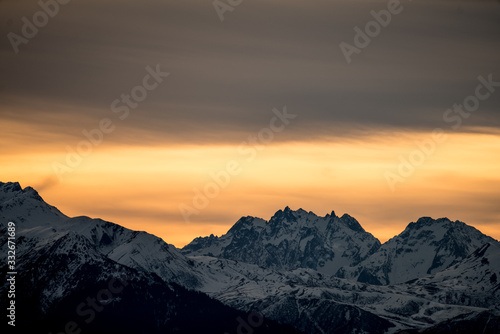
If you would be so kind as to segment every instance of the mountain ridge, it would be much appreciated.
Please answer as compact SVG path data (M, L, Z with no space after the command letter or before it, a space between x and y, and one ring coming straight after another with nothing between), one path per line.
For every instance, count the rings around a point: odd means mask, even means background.
M484 333L497 333L500 322L500 290L497 285L500 272L500 248L495 241L480 246L463 259L447 258L447 252L437 254L452 265L444 269L409 282L393 285L373 285L354 279L339 278L312 268L283 269L286 264L317 265L314 251L331 248L335 252L333 258L346 262L363 258L354 268L380 253L375 238L358 226L358 222L348 215L336 216L334 212L321 218L304 210L279 209L270 226L261 218L242 217L232 233L242 233L228 250L232 252L244 250L240 245L261 246L258 242L251 245L252 238L269 237L268 253L287 245L296 251L295 257L284 258L278 269L221 257L184 255L172 245L149 233L130 230L117 224L83 216L69 218L45 202L28 187L23 191L19 186L0 183L0 219L16 221L19 265L20 304L33 306L37 309L19 310L26 317L56 317L64 322L46 322L48 331L54 330L53 325L62 326L74 313L72 309L86 296L98 293L113 274L127 273L132 288L120 296L114 296L106 307L105 316L96 320L88 330L95 332L114 332L107 318L119 321L121 314L131 315L138 302L147 331L153 333L173 327L182 329L180 333L205 332L234 332L238 327L236 316L244 317L257 310L268 322L257 330L263 333L292 333L291 327L283 327L275 322L293 326L296 330L311 333L397 333L403 331L417 332L433 329L434 333L446 333L446 326L471 326L475 323L485 328ZM406 234L400 240L405 247L440 246L446 251L448 242L440 243L447 231L428 229L438 226L433 218L426 218L418 224L410 223ZM443 227L457 227L446 239L474 237L464 223L458 225L444 218L438 222ZM141 331L129 315L117 332L131 333ZM6 254L0 254L0 280L6 275ZM188 319L190 308L196 308L197 319L203 319L199 326ZM372 254L363 240L371 242L377 249ZM5 300L6 283L0 286L0 296ZM212 235L206 239L207 245L219 238ZM397 253L399 248L389 248L384 251ZM361 242L357 249L344 249ZM1 228L0 235L6 235L6 228ZM231 237L224 246L230 245L234 241ZM412 240L421 233L424 238ZM0 246L7 242L2 237ZM321 242L323 237L332 239ZM416 242L413 246L403 243ZM297 257L302 251L304 258Z
M484 234L477 229L458 220L452 221L447 218L433 219L429 217L422 217L415 222L411 222L401 233L382 244L378 251L363 261L356 267L344 268L343 272L339 272L337 276L374 284L395 284L418 278L441 271L464 259L477 248L487 243L493 243L500 246L498 241Z
M500 245L498 241L484 234L475 228L457 220L453 221L445 217L436 219L424 216L408 224L402 232L382 244L362 227L356 219L347 214L337 217L334 212L323 217L301 209L294 211L287 206L284 210L279 210L267 221L263 219L250 216L242 217L223 236L198 237L181 249L181 253L190 256L213 256L256 264L267 268L281 270L290 270L298 268L311 268L323 273L367 283L384 285L404 282L443 270L465 258L474 250L486 243L495 243ZM361 250L355 248L368 240L372 242L367 249ZM346 250L341 254L336 249L356 249L349 254ZM302 257L294 255L301 252L306 253ZM401 271L405 267L412 267L412 270ZM331 265L334 260L342 264ZM352 243L345 242L348 237ZM415 254L414 260L410 254Z
M267 268L289 270L299 268L309 268L317 270L323 273L333 275L343 265L355 265L377 250L380 245L380 241L361 227L357 220L347 214L339 217L333 212L322 217L301 209L294 211L287 206L284 210L279 210L267 221L263 219L249 216L240 218L228 231L225 235L218 237L212 235L208 237L195 239L180 251L185 255L206 255L231 259L261 265Z
M60 332L67 329L70 322L75 332L108 333L159 333L172 332L189 334L194 332L217 333L232 332L241 326L238 319L247 319L251 314L231 307L195 289L202 284L202 274L192 270L193 264L172 246L155 236L145 232L133 231L113 223L84 216L69 218L49 205L31 188L20 189L19 184L0 183L0 220L15 222L16 264L16 328L12 328L20 332ZM8 281L7 252L1 252L0 257L0 305L7 305L9 286ZM290 326L279 324L270 319L263 319L258 330L264 333L301 333ZM3 223L0 227L0 247L7 248L7 228ZM120 277L125 279L123 291L118 292L112 282Z

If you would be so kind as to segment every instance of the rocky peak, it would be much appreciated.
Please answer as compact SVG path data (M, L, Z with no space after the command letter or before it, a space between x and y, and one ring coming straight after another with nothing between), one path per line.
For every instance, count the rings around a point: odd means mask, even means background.
M282 269L311 268L333 275L342 265L353 265L365 258L380 247L380 242L370 234L365 232L357 220L347 214L340 218L334 214L322 217L302 209L295 211L287 207L283 210L279 210L272 216L268 222L259 218L249 217L243 217L224 235L219 238L197 238L183 248L182 252L187 255L207 255L256 264L267 268Z

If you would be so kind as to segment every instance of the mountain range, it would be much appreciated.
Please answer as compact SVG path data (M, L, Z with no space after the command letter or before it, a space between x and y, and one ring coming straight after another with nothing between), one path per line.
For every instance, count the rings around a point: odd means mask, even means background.
M92 333L420 333L500 333L500 243L463 222L423 217L408 225L402 233L382 244L347 213L339 217L334 213L321 217L301 209L294 211L288 207L275 213L268 221L253 217L243 217L234 224L225 235L196 238L181 250L146 232L134 231L107 221L85 217L69 217L45 202L32 187L23 188L17 183L0 183L0 244L4 251L0 255L0 302L7 307L9 291L7 257L7 221L16 225L16 329L53 333L82 331Z

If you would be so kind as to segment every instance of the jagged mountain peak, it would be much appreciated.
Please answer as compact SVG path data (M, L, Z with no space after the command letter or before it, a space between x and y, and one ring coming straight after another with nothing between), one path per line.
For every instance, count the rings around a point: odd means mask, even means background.
M30 187L22 189L18 183L1 183L0 190L0 220L16 222L16 235L29 241L31 247L26 247L27 252L46 248L56 244L62 240L69 240L62 251L72 252L73 246L71 240L74 239L76 246L83 239L90 245L94 251L111 261L137 269L153 272L162 278L191 288L199 284L200 279L190 272L190 268L186 258L173 246L166 243L159 238L146 232L133 231L119 225L100 219L95 219L85 216L69 217L63 214L56 208L46 203L34 189Z
M31 187L27 187L23 190L19 182L5 182L7 183L0 182L0 202L6 201L17 196L25 195L32 196L38 199L39 197L38 193Z
M31 187L22 188L18 182L8 182L6 183L0 182L0 219L5 220L19 222L25 222L26 228L42 223L48 223L52 221L57 221L61 218L68 218L56 208L46 203L36 190Z
M431 217L425 216L424 217L420 217L416 222L412 222L406 227L411 228L417 229L419 228L432 226L439 225L443 225L455 223L458 224L464 224L463 222L457 221L453 222L453 221L446 217L443 217L435 219Z
M463 222L458 220L452 220L446 217L437 218L435 219L431 217L425 216L419 218L416 222L412 222L407 225L406 229L411 230L416 230L424 228L434 228L438 229L440 228L451 229L455 229L459 230L472 226L470 226Z
M428 217L421 217L415 222L410 223L401 234L388 241L388 242L392 242L393 239L400 243L405 243L407 239L414 239L421 243L427 240L436 243L445 241L453 244L462 243L466 244L471 242L472 238L478 237L482 238L483 236L487 238L484 242L491 241L495 242L496 240L483 234L475 228L461 221L457 220L453 221L446 217L435 219ZM462 256L464 257L469 254L470 249L468 249Z
M14 192L21 191L22 189L19 183L20 182L5 182L5 183L0 181L0 188L1 192Z
M459 221L453 221L447 218L434 219L430 217L423 217L414 222L410 223L403 232L387 241L375 253L355 267L351 268L346 268L340 273L342 277L353 279L363 282L374 284L396 284L442 271L467 257L473 251L486 243L499 244L496 240L482 233L475 228Z
M463 260L424 278L396 286L378 287L336 278L330 275L341 265L350 266L370 258L370 254L382 254L391 260L383 270L394 268L402 272L433 256L433 263L444 268L463 246L491 238L478 235L479 231L461 222L424 217L409 225L405 233L395 238L379 253L380 242L364 230L356 219L347 214L337 217L334 212L323 217L301 209L294 211L288 207L280 211L273 222L249 216L241 218L228 233L220 237L212 235L205 238L197 238L182 252L195 254L194 246L207 255L207 251L218 257L200 256L185 257L161 239L145 232L133 231L104 220L43 214L44 205L49 207L32 187L22 189L19 184L0 184L0 219L16 219L16 231L20 273L16 282L20 285L19 305L34 305L44 312L52 310L54 305L69 310L68 316L61 316L64 322L74 314L75 306L88 296L103 290L113 272L127 278L131 287L105 308L118 316L110 320L105 312L98 319L104 319L115 328L118 319L133 318L138 310L153 315L143 323L164 324L165 328L179 328L170 321L180 318L179 307L188 304L185 323L192 324L193 312L208 313L207 320L221 313L210 300L200 306L199 302L189 304L190 295L181 286L207 293L226 304L247 311L256 309L266 317L294 325L308 333L380 333L386 331L394 333L407 328L417 330L456 316L469 315L498 307L500 298L500 249L495 241L485 244ZM131 313L114 308L124 300L130 301ZM483 323L500 323L498 315L486 314ZM231 321L240 333L233 314L230 318L217 318L216 323ZM195 319L202 319L200 327L211 327L199 314ZM0 258L5 273L6 256L6 252ZM5 296L7 284L0 287L0 296ZM204 331L198 328L178 332L191 333ZM385 272L390 279L394 278L390 270ZM48 330L62 326L47 326ZM155 332L142 328L146 333ZM218 329L215 333L226 332Z
M278 210L268 221L258 218L247 216L240 219L232 226L226 234L220 237L213 237L197 238L183 248L182 252L186 255L207 255L256 264L267 268L282 269L311 268L332 275L342 266L357 263L375 251L380 246L380 242L370 234L366 232L354 218L346 214L339 218L333 213L322 217L302 209L294 211L288 206L282 210Z
M24 194L29 197L35 199L39 201L43 201L43 199L39 194L34 188L27 186L29 187L24 188L23 191Z
M424 217L420 217L416 222L412 222L408 225L416 224L414 225L427 225L432 224L440 220L442 221L445 220L450 220L447 218L441 218L436 220L429 216L422 216Z
M365 232L365 230L363 228L355 218L346 213L338 220L342 222L351 229L356 232Z
M22 188L19 182L5 182L7 183L0 182L0 203L11 199L17 197L29 198L34 199L41 202L45 202L44 201L37 191L33 188L29 186Z
M12 197L21 193L26 195L29 196L39 198L41 199L37 191L33 188L29 186L28 186L23 189L20 184L19 182L5 182L7 183L0 182L0 194L3 194L4 197Z
M278 210L269 221L269 223L274 224L278 222L293 222L297 221L297 217L296 216L295 211L291 210L289 206L286 206L284 210Z
M320 216L311 211L307 211L301 208L297 210L293 210L287 205L284 210L280 209L270 218L269 223L270 224L281 222L296 222L300 224L303 224L311 222L320 223L342 223L347 226L356 231L365 231L361 226L357 220L351 216L349 214L345 213L340 217L335 214L335 211L332 210L330 214L326 214L326 216ZM255 218L253 217L247 217L250 218Z
M246 216L241 218L232 226L228 232L229 233L235 233L240 230L246 230L258 228L264 228L267 222L260 218L250 216Z
M321 225L336 224L341 224L348 227L355 232L365 232L365 231L356 219L345 212L340 218L334 213L336 212L332 210L331 214L328 214L324 217L316 215L314 212L310 211L309 212L301 208L295 211L288 206L283 210L279 210L273 215L269 221L269 224L276 224L285 222L288 223L297 223L303 225L312 223Z

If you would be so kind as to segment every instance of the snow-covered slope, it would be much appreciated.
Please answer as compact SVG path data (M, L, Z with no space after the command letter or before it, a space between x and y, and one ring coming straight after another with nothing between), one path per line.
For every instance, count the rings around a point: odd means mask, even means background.
M487 243L475 251L466 258L458 263L438 273L413 281L402 287L406 293L424 296L429 299L444 303L491 308L492 307L500 311L500 246L496 243Z
M100 333L222 333L232 331L238 327L237 318L247 319L248 314L225 305L200 292L187 290L207 284L200 279L204 274L191 269L195 264L162 240L145 232L132 231L118 225L98 219L83 217L70 218L44 202L37 192L30 188L22 189L18 183L0 183L0 221L0 246L2 250L0 257L0 305L7 305L9 291L7 260L7 221L15 222L16 263L15 267L17 328L20 332L55 332L68 331L68 323L72 322L75 332ZM264 320L258 330L264 333L300 333L291 327L278 324L270 320Z
M268 317L291 324L306 332L329 333L377 333L387 331L396 333L403 330L424 330L454 318L455 325L463 319L482 321L486 313L493 322L500 319L495 307L498 301L489 284L495 281L494 268L485 267L485 260L478 260L472 253L486 244L498 247L498 242L464 223L441 219L422 218L408 226L405 231L374 251L367 251L365 233L355 220L346 215L341 218L334 216L318 217L302 210L294 211L287 208L279 212L268 222L259 218L247 217L241 219L222 237L197 238L182 250L198 265L211 269L206 278L217 284L205 284L201 289L227 304L243 310L258 308ZM331 251L339 261L326 272L320 262ZM426 277L417 283L383 286L379 284L394 284ZM437 273L434 281L427 283L426 279L431 273ZM350 280L334 278L332 272L339 276L348 276ZM453 290L458 281L462 283L460 291ZM349 261L360 264L351 266L345 264ZM311 247L308 242L313 241L317 248ZM476 265L482 263L481 271ZM441 279L441 273L448 279ZM340 268L339 262L346 266ZM355 250L349 254L346 250Z
M330 215L320 217L304 211L279 210L269 222L253 217L242 218L225 236L197 239L183 250L188 256L181 254L176 248L145 232L132 231L116 224L86 217L69 218L43 201L36 191L28 187L23 189L16 183L0 183L0 221L15 221L16 229L18 284L24 288L19 298L20 304L35 308L19 309L24 318L53 314L65 322L74 315L75 306L88 296L97 293L115 276L126 275L133 289L111 300L105 312L115 322L123 311L129 321L137 311L150 327L140 330L125 320L118 332L161 332L176 326L184 329L183 333L202 332L204 323L215 332L234 332L238 326L234 309L259 312L269 319L291 325L307 333L397 333L403 330L419 331L435 329L440 333L445 333L446 323L459 329L462 322L468 329L476 322L492 334L500 322L499 309L500 248L497 242L463 223L440 220L423 219L409 225L403 233L382 246L387 249L381 254L378 241L362 229L353 217ZM335 277L332 273L346 273L341 264L353 272L382 254L380 263L389 265L388 278L400 268L403 273L414 267L408 276L426 276L404 284L382 286L358 282L360 276L353 275L354 280ZM294 333L292 329L271 323L258 329L263 333ZM6 274L6 251L0 254L0 279ZM0 226L0 245L4 249L7 241L5 224ZM103 318L93 324L97 327L109 325ZM5 300L5 282L0 288L0 299ZM232 308L226 307L208 298L205 293ZM231 326L218 326L222 321L233 322ZM199 322L190 321L189 314L195 314ZM374 266L372 278L381 268Z
M346 214L341 217L337 217L334 212L324 217L319 217L311 212L307 212L301 209L294 211L287 207L283 210L279 210L268 222L260 218L248 217L243 217L224 235L220 237L213 236L195 239L181 250L184 255L205 255L235 260L259 265L263 267L279 270L289 270L299 268L311 268L325 274L334 275L341 267L355 265L376 251L380 246L380 242L370 234L366 232L355 219Z
M337 276L374 284L397 284L439 272L462 260L478 248L487 243L500 244L496 240L483 234L473 227L459 221L452 221L446 218L434 219L427 217L423 217L416 222L410 223L402 233L386 242L373 254L354 267L345 267L338 272Z
M36 244L36 251L29 251L34 240L19 236L17 246L21 251L16 269L16 328L9 328L8 333L42 333L65 332L70 322L76 327L74 332L91 333L133 334L140 333L156 334L173 332L186 334L197 333L219 334L233 331L238 326L237 318L248 319L248 313L242 312L221 303L202 293L188 290L176 284L163 280L155 273L136 269L117 263L95 249L95 245L87 238L71 231L51 243ZM266 319L259 328L259 332L271 334L280 333L300 333L289 326L280 325ZM0 287L0 305L7 305L8 286L5 275L6 267L0 263L0 277L4 283ZM0 245L5 246L2 239Z
M16 234L26 246L18 249L17 259L21 263L30 259L27 255L31 252L36 252L48 245L64 240L71 239L77 244L84 239L89 243L87 248L111 260L129 267L147 272L153 272L166 281L173 282L189 288L194 288L200 284L199 278L192 271L187 259L173 246L166 243L160 238L145 232L133 231L116 224L98 219L93 219L86 217L79 217L69 218L53 207L44 202L37 192L29 187L22 189L18 183L0 183L0 220L4 222L12 221L16 223ZM68 247L72 246L71 242L68 242Z
M251 264L224 259L202 256L191 258L198 269L206 268L208 280L214 283L204 285L201 290L228 305L246 311L257 309L266 317L292 325L307 333L382 333L386 330L390 333L411 329L423 329L455 317L491 312L491 307L485 303L481 307L468 305L455 305L426 295L407 285L395 286L380 286L346 280L323 274L312 269L299 269L278 272ZM439 289L439 283L434 287ZM471 279L470 284L475 284Z
M37 227L44 223L47 226L54 223L59 223L67 217L56 208L44 202L37 192L33 188L29 187L22 189L19 183L15 182L4 183L0 182L0 218L4 221L9 220L17 222L21 224L23 229L28 229L33 227Z

